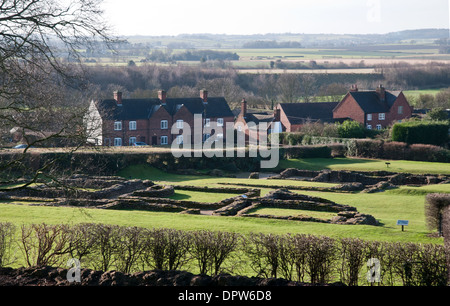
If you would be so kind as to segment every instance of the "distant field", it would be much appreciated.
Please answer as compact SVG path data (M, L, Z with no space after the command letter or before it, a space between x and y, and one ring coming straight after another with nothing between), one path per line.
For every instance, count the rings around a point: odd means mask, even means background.
M429 42L424 42L421 44L409 44L409 43L361 46L344 48L274 48L248 49L231 47L227 47L225 44L220 47L216 44L196 49L206 49L218 51L236 53L240 56L240 60L231 62L233 66L240 68L269 68L269 62L274 61L281 60L285 62L308 62L313 60L319 63L329 62L330 63L339 63L354 64L363 60L365 64L369 66L382 63L385 64L392 62L425 63L431 61L437 61L450 62L450 55L440 54L437 46ZM142 65L141 60L145 58L145 53L141 56L134 56L122 55L111 57L94 58L97 63L85 63L88 65L100 65L123 66L127 65L130 60L134 61L136 65ZM199 65L198 61L180 62L184 65ZM173 49L172 52L184 52L189 49ZM198 44L194 38L193 45ZM163 63L155 63L159 65L167 65ZM147 51L151 53L151 48ZM185 43L189 43L188 39Z
M269 69L271 70L265 69L266 70L258 69L239 69L238 72L242 74L247 73L253 74L264 73L280 74L284 73L307 74L369 74L378 73L372 68L354 68L350 69Z
M435 95L440 91L446 88L442 88L440 89L433 89L415 90L409 90L403 91L404 94L408 96L414 96L414 97L418 96L422 94L426 94Z

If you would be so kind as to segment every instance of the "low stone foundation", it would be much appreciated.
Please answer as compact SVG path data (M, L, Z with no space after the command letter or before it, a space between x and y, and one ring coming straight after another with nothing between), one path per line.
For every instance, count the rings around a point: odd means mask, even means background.
M116 177L96 177L76 176L65 180L64 184L68 184L64 189L42 184L38 186L0 193L0 199L4 200L33 202L33 205L86 207L101 209L134 210L202 214L205 210L211 215L273 218L280 219L321 222L344 224L365 224L378 225L373 217L357 213L354 207L338 204L323 198L308 196L292 192L286 188L273 191L262 198L260 188L246 188L230 186L219 187L176 185L160 185L148 180L128 180ZM226 193L234 193L238 195L216 202L207 203L192 201L169 199L177 190L187 190L201 192ZM277 216L259 215L253 212L259 208L288 208L300 212L294 215L283 217ZM318 211L333 212L337 214L335 218L328 220L324 220L307 216L307 211ZM340 185L325 189L351 192L362 187L357 183L345 183ZM341 212L354 212L354 214L341 214Z

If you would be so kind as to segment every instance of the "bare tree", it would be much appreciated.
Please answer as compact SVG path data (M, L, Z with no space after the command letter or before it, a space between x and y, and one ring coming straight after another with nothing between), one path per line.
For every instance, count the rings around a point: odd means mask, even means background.
M1 181L10 183L16 177L27 177L27 181L22 188L36 181L39 176L49 172L55 161L29 168L25 163L26 155L32 146L53 145L59 141L76 149L83 143L86 137L82 125L83 111L88 107L79 101L87 101L84 91L88 89L80 59L82 55L80 51L95 41L111 42L105 23L101 18L100 0L82 0L68 1L46 0L0 0L0 131L4 136L0 141L3 147L12 142L22 141L26 146L20 154L16 154L13 158L0 158Z
M313 98L315 94L316 86L316 79L313 75L309 74L304 74L300 76L300 97L302 98L302 102L309 103L307 102L312 102Z
M293 74L285 73L278 78L277 85L279 94L279 98L282 102L287 103L291 103L298 102L299 98L299 94L300 82L297 75Z

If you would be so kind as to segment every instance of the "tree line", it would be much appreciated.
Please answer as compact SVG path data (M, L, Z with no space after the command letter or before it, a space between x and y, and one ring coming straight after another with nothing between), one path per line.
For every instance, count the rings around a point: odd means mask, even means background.
M373 89L381 82L388 90L403 90L420 88L447 87L450 82L450 65L435 65L429 64L416 66L404 65L397 65L377 67L378 74L340 74L274 73L242 74L229 66L221 69L205 66L173 65L165 66L147 63L142 65L129 67L101 66L89 66L85 68L88 74L87 81L91 89L95 90L95 98L111 97L113 89L119 89L123 91L125 97L135 98L156 97L156 90L165 89L171 97L183 97L197 96L199 89L206 88L212 96L224 96L232 106L236 106L245 97L251 107L270 109L274 103L282 102L286 103L307 102L339 102L348 91L352 84L357 84L360 89ZM418 98L410 97L412 105L419 107L434 108L439 107L450 108L450 90L443 90L436 95L423 95Z

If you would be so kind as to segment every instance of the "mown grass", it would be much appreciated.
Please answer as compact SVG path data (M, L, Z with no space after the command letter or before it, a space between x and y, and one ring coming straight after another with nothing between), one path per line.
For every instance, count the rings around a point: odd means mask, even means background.
M197 215L127 210L106 210L83 208L55 207L26 205L16 205L0 203L0 222L9 221L17 225L35 223L69 223L92 222L151 228L160 227L188 230L211 229L242 233L260 232L277 234L292 233L301 233L334 237L356 237L367 240L394 241L432 243L443 243L443 239L430 237L430 230L426 227L424 210L425 194L432 192L450 192L450 184L430 185L422 187L403 187L380 193L339 193L308 191L294 191L299 193L322 197L338 203L356 207L360 212L372 215L380 222L380 226L357 225L343 225L256 218ZM183 184L202 186L224 186L219 183L246 184L260 184L265 186L261 190L262 196L281 185L314 186L329 186L334 184L286 180L257 180L251 179L172 174L148 166L136 165L117 173L125 177L148 179L162 183ZM367 169L362 166L373 165L371 170L383 167L381 161L374 161L343 159L326 160L318 159L288 161L290 165L304 163L315 169L323 167L334 168L339 166L349 168ZM173 198L212 202L228 197L234 194L222 194L195 192L178 190ZM397 219L405 219L410 221L404 232L396 224ZM427 171L439 169L436 165L428 163ZM405 162L409 170L413 170L414 162ZM445 167L440 169L446 171Z
M200 202L205 203L212 203L221 201L225 199L237 196L239 194L227 193L210 193L194 191L180 190L176 190L174 194L168 198L178 200L184 200Z
M292 216L303 215L326 220L331 218L337 215L336 213L328 212L317 211L305 210L301 210L282 208L259 208L249 211L249 214L269 215L278 216Z
M386 171L419 174L450 174L450 163L426 162L417 161L395 160L363 159L361 158L309 158L307 159L300 159L280 160L277 169L296 168L308 170L320 170L324 169L339 170L368 171ZM388 167L385 162L390 162Z

